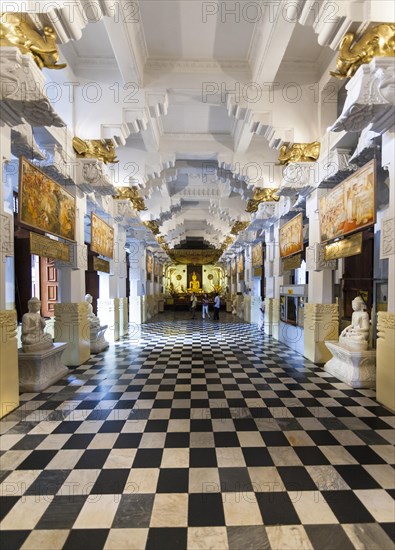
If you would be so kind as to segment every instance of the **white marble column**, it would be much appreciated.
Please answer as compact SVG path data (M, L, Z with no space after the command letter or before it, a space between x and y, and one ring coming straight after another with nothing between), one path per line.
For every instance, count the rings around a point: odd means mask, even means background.
M383 136L382 157L382 166L388 169L389 179L389 202L388 209L382 213L380 226L381 252L380 257L388 259L388 312L379 312L377 323L377 355L376 362L377 374L376 378L377 400L393 411L395 410L395 290L394 286L395 276L395 177L394 173L395 165L394 153L395 141L395 131L387 131Z
M130 323L140 325L146 321L146 276L145 253L144 243L136 239L129 241L130 254L129 258L130 264L130 286L129 309L129 319Z
M325 344L325 340L337 340L339 328L338 323L338 305L333 303L333 270L336 266L336 262L326 263L320 259L320 250L319 217L318 212L320 195L321 197L327 190L316 189L307 197L306 212L309 219L309 245L307 267L309 276L308 293L308 302L305 307L304 316L304 356L316 363L325 363L331 358L331 354Z

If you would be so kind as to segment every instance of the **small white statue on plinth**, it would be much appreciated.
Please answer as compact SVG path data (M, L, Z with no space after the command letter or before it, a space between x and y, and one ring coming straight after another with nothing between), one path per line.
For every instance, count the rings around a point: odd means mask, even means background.
M28 301L28 313L24 314L22 318L22 334L21 338L22 342L22 348L23 352L30 353L40 352L49 349L53 347L53 339L49 334L44 332L44 330L46 323L43 317L42 318L40 312L41 306L41 302L38 298L34 297Z
M364 310L365 304L361 297L357 296L352 302L353 313L351 325L347 326L342 332L339 338L339 344L348 348L349 349L357 351L364 351L368 349L369 327L369 314Z
M90 324L90 339L91 353L95 354L105 350L109 347L109 343L105 339L104 335L109 325L100 326L100 320L93 312L93 308L92 304L93 298L91 294L85 294L85 300L88 305L88 320Z
M92 327L93 326L100 326L100 321L98 317L93 313L93 308L92 303L93 299L92 295L86 293L85 298L86 303L87 301L88 307L88 319Z
M357 296L352 302L353 311L351 324L342 331L338 341L325 341L326 346L332 354L332 358L326 363L324 369L329 373L354 388L374 388L376 381L376 350L368 350L369 324L369 315L364 309L365 304L361 297Z
M235 295L232 301L232 315L236 315L237 313L237 295Z
M46 323L40 313L41 303L38 298L34 297L28 301L28 308L29 312L23 315L22 320L22 350L19 350L18 356L19 388L20 392L39 392L54 384L69 373L62 361L62 356L68 344L64 343L53 343L52 337L44 331Z

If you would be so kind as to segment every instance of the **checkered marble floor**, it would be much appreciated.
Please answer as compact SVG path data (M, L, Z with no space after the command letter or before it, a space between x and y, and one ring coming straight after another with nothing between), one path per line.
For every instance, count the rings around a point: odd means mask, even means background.
M188 314L163 314L144 326L130 329L130 336L78 368L70 370L69 376L40 394L22 394L20 408L1 421L1 540L3 549L172 549L320 549L392 549L395 487L394 462L394 416L376 402L373 390L353 390L283 345L259 332L254 326L236 321L221 312L221 321L190 320Z

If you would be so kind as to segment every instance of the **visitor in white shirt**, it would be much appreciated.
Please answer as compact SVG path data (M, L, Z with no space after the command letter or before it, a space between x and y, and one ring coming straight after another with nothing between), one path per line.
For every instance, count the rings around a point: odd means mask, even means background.
M216 294L214 300L214 314L213 319L215 320L219 320L220 301L220 298L218 294Z

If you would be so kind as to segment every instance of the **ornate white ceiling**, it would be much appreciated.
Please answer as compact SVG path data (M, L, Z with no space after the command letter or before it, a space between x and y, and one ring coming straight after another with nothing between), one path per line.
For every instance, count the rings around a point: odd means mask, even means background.
M349 27L366 18L364 3L347 0L339 2L301 0L270 2L205 2L198 0L75 0L74 18L71 22L67 0L58 0L45 10L45 2L36 2L47 15L37 15L39 22L52 22L60 38L60 50L69 67L63 71L46 73L47 80L55 82L73 95L72 107L66 93L56 106L74 134L82 138L114 138L120 163L109 170L114 186L136 186L148 209L135 216L142 221L156 221L168 245L176 246L188 239L200 239L216 247L220 246L236 221L252 221L251 230L238 238L255 239L275 215L275 203L262 204L256 214L246 214L247 201L252 198L254 187L283 187L282 171L276 164L279 146L284 142L312 142L325 134L329 120L335 120L332 104L322 104L322 91L329 83L336 94L341 84L328 75L328 67L334 68L338 44ZM331 3L336 6L336 12L327 13ZM94 102L95 84L98 96Z

